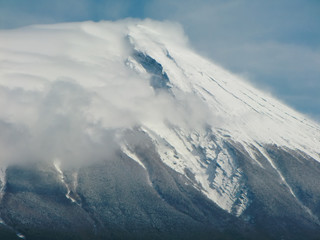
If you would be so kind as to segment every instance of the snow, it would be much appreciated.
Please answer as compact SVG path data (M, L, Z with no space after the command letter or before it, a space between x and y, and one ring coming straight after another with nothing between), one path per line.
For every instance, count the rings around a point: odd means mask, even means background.
M0 204L5 193L6 183L6 169L3 167L1 167L0 170L0 180L1 184L0 193Z
M246 189L243 189L241 181L241 170L237 168L228 153L223 148L223 142L215 142L211 140L205 131L195 131L190 134L193 139L190 139L188 133L183 132L183 130L165 126L154 128L150 125L149 128L145 127L142 129L151 136L158 149L161 159L169 166L184 175L186 169L192 172L195 176L194 186L200 190L210 199L223 209L230 212L235 208L237 209L236 215L239 216L245 209L249 202L246 196ZM195 146L200 146L203 150L205 155L202 159L195 151ZM241 203L235 207L234 202L241 197ZM214 170L212 164L218 165ZM239 195L242 190L244 192Z
M300 201L289 184L288 184L286 180L279 169L276 167L273 161L268 154L264 149L257 145L255 145L255 146L263 156L267 159L270 164L275 170L278 174L281 180L288 189L290 193L296 200L299 204L315 221L319 226L320 224L320 222L317 216L313 214L311 210L306 206L304 205L302 201Z
M146 170L146 168L142 162L140 161L138 157L133 151L129 150L128 146L124 145L122 145L121 148L122 152L126 154L127 156L133 160L134 160L141 166Z
M205 101L220 122L215 122L217 126L230 132L234 140L244 143L257 141L261 143L267 143L288 146L294 149L298 149L305 152L319 161L318 153L314 150L319 149L320 133L320 129L319 125L270 96L252 87L241 78L230 73L218 66L201 57L183 46L179 46L174 42L165 41L161 42L161 38L159 39L152 29L145 27L142 33L141 29L133 26L132 30L129 34L136 49L146 53L157 60L163 67L173 85L177 90L185 92L192 92L196 94ZM174 61L166 56L165 52L169 52ZM149 40L140 41L141 35ZM145 46L147 41L148 47Z
M62 184L66 187L67 191L66 195L65 193L66 198L70 200L72 203L76 203L77 205L81 205L70 195L71 193L71 189L68 183L65 181L65 177L63 171L61 169L61 161L59 159L55 159L53 163L53 164L55 168L58 173L59 180L60 180ZM75 188L77 186L77 182L76 184L75 180L73 184ZM77 174L74 174L73 177L75 179L77 179Z
M274 144L303 152L320 162L320 125L282 103L273 97L253 87L243 79L225 70L213 62L198 55L188 46L188 42L180 26L168 22L162 23L149 20L127 20L116 22L88 22L34 26L13 30L0 30L0 105L1 109L0 120L10 123L14 126L25 126L32 133L38 133L39 120L47 107L40 104L56 82L67 81L79 87L82 94L89 98L88 104L59 109L54 113L66 117L73 116L74 111L79 109L83 131L106 129L129 128L138 125L152 138L164 163L183 175L188 168L194 175L194 185L219 206L239 217L250 203L245 187L242 182L242 171L236 165L224 145L224 141L231 141L242 145L253 163L263 168L255 154L254 146L264 155L294 197L294 193L276 166L260 146L267 144ZM133 51L138 51L151 57L161 65L170 82L170 93L155 93L149 83L150 74L132 56ZM76 202L70 195L70 187L65 181L59 162L53 163L61 181L68 190L66 197L72 201ZM137 156L124 144L120 146L123 152L147 170ZM21 92L36 96L34 101L18 97ZM217 136L215 140L211 139L211 135ZM208 126L212 133L208 135Z
M1 167L0 170L0 179L1 183L0 194L0 204L2 201L3 197L5 193L6 183L6 169L5 167ZM13 230L15 229L10 226L8 226L6 222L0 217L0 225L4 225L5 226L13 229ZM25 239L27 238L22 234L17 232L16 234L18 238Z
M18 233L16 234L18 238L22 239L26 239L27 238L23 235L24 234Z
M320 129L318 125L310 120L281 103L265 93L255 89L243 80L218 66L199 56L182 45L159 38L157 33L150 27L132 26L129 32L130 40L136 51L140 51L150 56L159 62L168 76L173 87L172 91L175 93L179 92L194 93L208 105L215 118L207 123L222 130L220 136L226 134L230 136L232 140L241 144L256 164L263 168L262 164L256 159L251 147L254 143L267 144L274 144L300 150L319 161ZM213 152L206 153L206 159L215 158L215 162L219 167L215 169L215 179L209 179L209 175L206 169L210 169L206 163L200 163L190 146L190 139L181 139L184 134L178 134L164 126L154 126L146 124L149 128L149 132L157 145L161 157L166 164L183 174L185 167L195 174L196 179L203 189L205 194L222 208L230 212L235 208L235 215L240 216L249 203L245 189L237 199L236 197L241 189L241 169L235 169L235 164L231 162L232 158L226 152L222 151L217 155ZM292 195L296 198L291 188L286 182L281 173L275 166L271 159L267 157L270 163L288 188ZM236 200L240 201L239 206L234 206ZM195 145L201 145L198 141ZM173 156L179 156L178 160Z

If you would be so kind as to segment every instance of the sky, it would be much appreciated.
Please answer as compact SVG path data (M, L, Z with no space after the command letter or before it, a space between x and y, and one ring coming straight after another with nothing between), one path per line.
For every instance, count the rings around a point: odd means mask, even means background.
M205 0L199 1L181 0L71 0L0 0L0 29L10 29L33 24L44 24L60 22L114 20L126 18L149 18L157 20L168 20L180 23L183 27L194 49L227 69L244 77L254 85L259 88L270 93L299 111L308 115L319 122L320 116L320 0L274 0L264 1L242 0Z

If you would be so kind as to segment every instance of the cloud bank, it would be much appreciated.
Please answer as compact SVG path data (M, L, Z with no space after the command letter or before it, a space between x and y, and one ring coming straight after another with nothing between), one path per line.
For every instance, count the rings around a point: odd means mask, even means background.
M190 95L180 96L177 102L168 92L155 92L149 83L150 75L146 73L141 75L127 66L126 62L132 50L128 44L126 27L128 22L136 23L134 19L125 21L93 23L89 22L70 24L34 26L16 30L6 30L0 32L0 60L1 64L0 81L0 149L1 164L6 165L19 162L39 160L51 161L58 159L66 164L76 163L81 164L110 157L119 147L115 141L116 135L124 129L132 128L146 122L156 125L167 121L183 127L203 125L209 113L199 100ZM171 34L176 31L180 33L172 37L182 37L180 28L170 24ZM149 25L159 25L148 20Z

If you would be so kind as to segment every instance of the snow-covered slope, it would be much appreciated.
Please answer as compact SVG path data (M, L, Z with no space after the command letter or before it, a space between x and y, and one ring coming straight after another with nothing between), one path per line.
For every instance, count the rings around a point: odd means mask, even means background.
M237 76L233 75L220 67L194 53L179 42L173 41L169 39L163 39L158 36L163 32L156 32L151 26L139 25L131 27L128 34L135 49L144 53L155 59L162 65L164 72L168 75L174 91L181 91L194 94L200 97L207 105L217 119L213 124L232 134L232 140L253 144L256 141L263 143L272 143L289 147L299 149L313 155L319 161L319 153L315 151L319 148L319 125L311 121L297 112L281 103L265 93L254 88Z
M319 125L281 103L267 94L254 88L237 76L233 75L220 67L201 57L187 48L182 39L171 38L162 30L158 31L153 28L152 24L139 24L129 28L128 36L134 50L142 53L156 60L162 67L163 74L168 75L170 90L174 96L180 96L182 92L196 96L204 102L211 114L206 122L210 125L210 131L206 128L196 128L186 130L179 127L168 127L168 124L156 125L145 123L146 131L152 136L158 147L162 159L170 166L181 173L188 169L194 174L196 179L202 186L205 194L225 210L240 215L249 203L246 188L243 184L241 167L236 164L224 146L224 141L231 141L241 144L254 163L263 168L255 152L259 152L263 155L278 174L280 179L288 188L292 195L296 198L295 194L262 146L270 144L303 152L319 161L320 133ZM140 69L140 63L132 61L130 66L134 69ZM197 152L197 148L201 150L200 156ZM213 134L217 139L212 140Z
M252 201L248 193L250 191L243 168L230 149L230 145L241 150L253 166L263 169L271 168L275 175L291 196L311 217L318 221L310 209L300 200L272 157L268 153L265 146L276 146L287 151L294 151L320 163L320 126L316 123L265 93L253 87L249 83L225 70L191 50L181 28L176 24L151 21L126 20L118 22L88 22L37 26L0 31L0 128L10 130L0 133L0 157L4 160L3 166L11 162L20 161L25 155L51 161L59 158L65 166L108 154L103 144L107 137L102 132L111 130L116 132L116 138L123 152L147 171L147 167L143 164L122 135L124 129L131 129L137 127L151 137L162 161L174 170L188 177L195 188L202 192L221 208L237 216L241 215L248 207Z

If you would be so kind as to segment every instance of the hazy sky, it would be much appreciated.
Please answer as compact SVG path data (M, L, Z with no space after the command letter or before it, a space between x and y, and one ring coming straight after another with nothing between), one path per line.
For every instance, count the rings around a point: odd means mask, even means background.
M190 39L191 44L203 55L207 56L226 68L243 76L260 88L270 92L296 109L311 116L320 122L320 0L273 0L265 1L243 0L204 0L200 1L180 0L64 0L0 0L0 28L14 28L26 25L62 22L91 20L95 21L104 20L114 20L128 17L139 18L150 18L160 20L168 19L181 23Z

